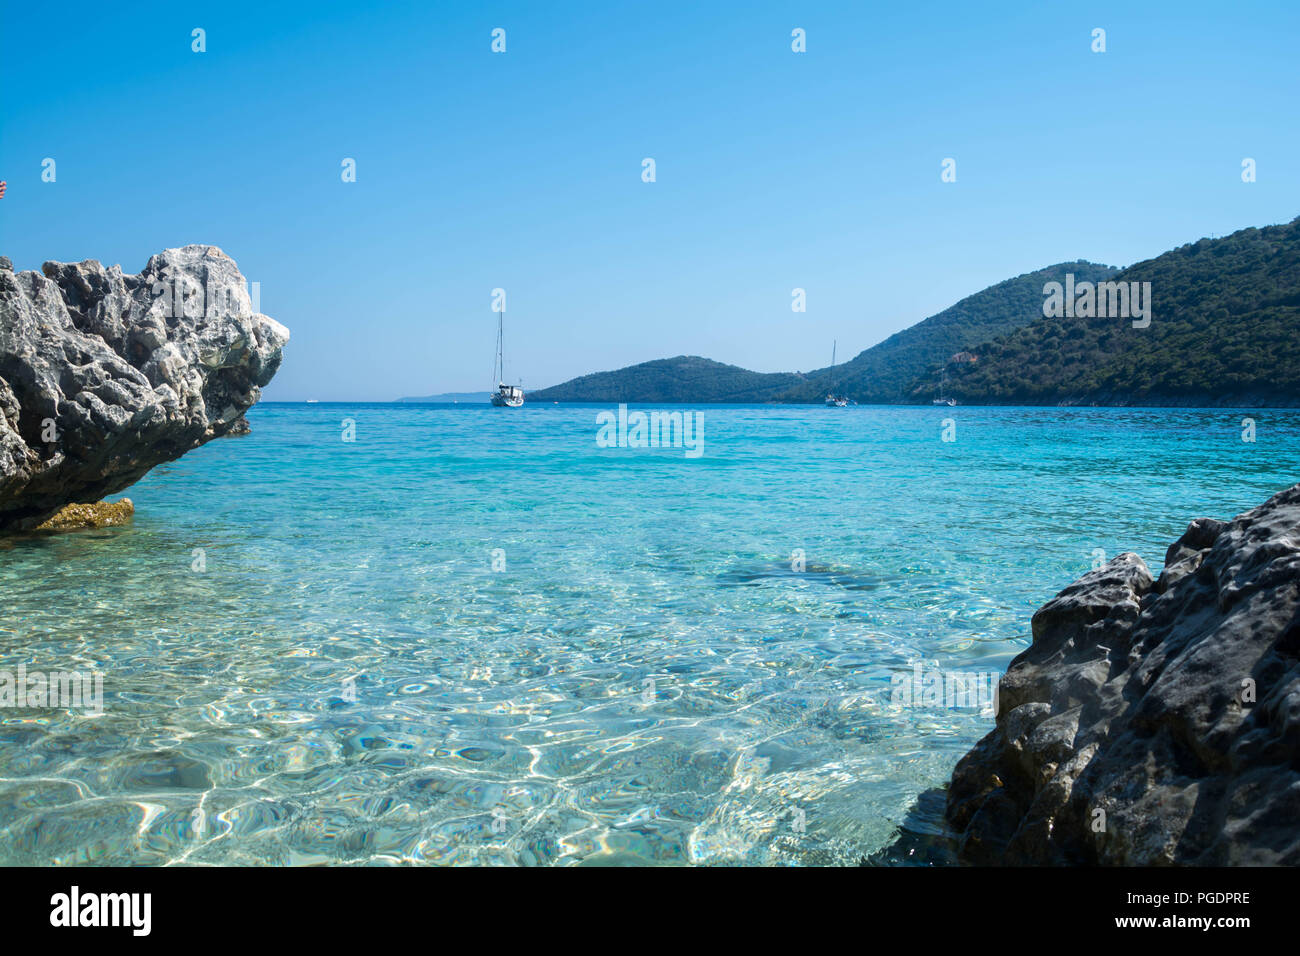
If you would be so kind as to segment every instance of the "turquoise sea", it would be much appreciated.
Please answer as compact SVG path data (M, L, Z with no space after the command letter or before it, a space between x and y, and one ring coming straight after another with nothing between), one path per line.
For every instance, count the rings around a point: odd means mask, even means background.
M128 528L0 540L0 670L103 672L104 710L0 709L0 864L601 864L846 864L886 844L920 791L944 783L959 758L993 723L976 709L897 703L892 678L915 671L1000 672L1027 643L1031 612L1104 556L1134 549L1158 571L1166 547L1195 516L1232 517L1298 479L1300 412L1162 409L702 407L704 454L597 446L597 406L259 405L250 414L251 436L218 440L152 473L126 493L138 508ZM1256 418L1257 441L1242 441L1244 414Z

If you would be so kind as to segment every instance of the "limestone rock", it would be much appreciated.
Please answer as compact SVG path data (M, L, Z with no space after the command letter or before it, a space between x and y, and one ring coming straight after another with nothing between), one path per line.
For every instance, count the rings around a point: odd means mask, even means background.
M289 332L277 322L254 311L236 263L214 246L192 245L155 254L138 276L89 260L77 264L46 262L42 272L14 272L0 263L0 532L36 527L69 502L95 502L128 486L153 468L231 430L277 371Z

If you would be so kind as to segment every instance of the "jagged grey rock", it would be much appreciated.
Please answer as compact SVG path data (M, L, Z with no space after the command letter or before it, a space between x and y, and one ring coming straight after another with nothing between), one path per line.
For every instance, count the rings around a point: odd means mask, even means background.
M1229 522L1198 519L1168 550L1164 572L1156 582L1139 557L1127 552L1077 581L1034 614L1032 645L1012 662L1000 685L997 727L957 764L946 805L961 859L974 864L1300 865L1300 532L1300 484Z
M106 268L93 259L78 263L45 262L42 272L13 272L8 260L0 263L0 532L34 527L67 503L93 503L132 484L157 464L172 460L234 427L278 369L289 331L267 316L254 313L244 279L234 261L215 246L191 245L153 255L140 275L124 274L119 265Z

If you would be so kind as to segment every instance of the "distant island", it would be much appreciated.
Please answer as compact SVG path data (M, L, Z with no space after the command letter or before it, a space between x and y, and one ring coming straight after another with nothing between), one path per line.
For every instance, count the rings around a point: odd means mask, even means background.
M482 392L452 392L420 397L404 397L396 400L400 403L429 404L448 403L489 403L490 395L486 390Z
M941 390L963 404L1222 405L1300 405L1300 220L1288 224L1241 230L1227 237L1199 240L1121 270L1087 261L1060 263L995 284L904 330L835 367L803 372L761 373L694 355L663 358L613 371L593 373L527 395L533 403L820 403L832 387L861 404L928 404ZM1051 282L1071 290L1097 289L1095 307L1051 318L1043 314ZM1150 324L1103 308L1118 291L1149 283Z
M694 402L723 403L760 403L773 401L776 395L804 383L807 377L800 373L761 373L695 356L680 356L648 362L611 372L603 372L579 377L563 384L529 393L528 400L539 402L636 402L659 403Z

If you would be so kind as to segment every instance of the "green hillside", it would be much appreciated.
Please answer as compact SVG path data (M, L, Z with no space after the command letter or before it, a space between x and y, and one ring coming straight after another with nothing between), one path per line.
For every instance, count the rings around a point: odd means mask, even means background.
M998 283L897 334L831 370L826 368L807 373L760 373L690 355L652 361L614 371L591 374L528 395L531 402L669 402L686 403L821 402L834 380L837 389L860 403L909 402L909 387L961 349L987 341L1041 318L1044 282L1062 279L1067 272L1094 281L1114 274L1114 268L1081 261L1059 264Z
M822 369L806 374L806 381L776 396L776 400L788 402L820 402L832 387L860 403L898 403L918 400L911 393L918 380L949 360L952 355L1025 326L1042 317L1044 282L1063 280L1066 273L1073 273L1079 280L1098 281L1115 274L1115 268L1082 261L1062 263L1009 279L985 289L871 347L834 370Z
M1220 239L1203 239L1127 268L1113 277L1116 282L1151 282L1151 321L1147 328L1134 328L1130 318L1084 317L1042 318L1044 294L1039 286L1039 320L992 342L971 349L979 361L948 366L948 392L964 403L1216 405L1225 404L1300 404L1300 218L1284 225L1245 229ZM933 370L912 385L914 400L932 394L939 375Z
M696 356L680 356L648 362L614 371L595 373L577 378L559 385L529 393L528 400L532 402L584 402L607 403L619 402L668 403L751 403L768 401L774 393L798 383L804 377L797 373L759 373Z

